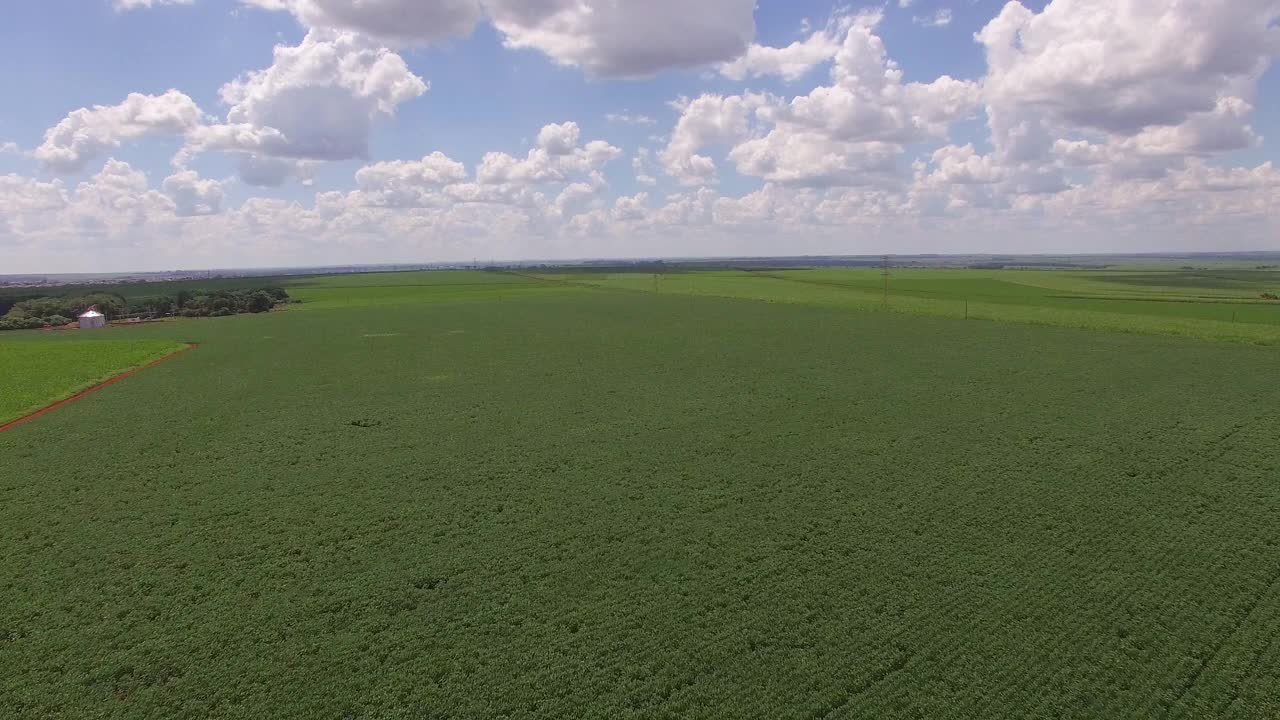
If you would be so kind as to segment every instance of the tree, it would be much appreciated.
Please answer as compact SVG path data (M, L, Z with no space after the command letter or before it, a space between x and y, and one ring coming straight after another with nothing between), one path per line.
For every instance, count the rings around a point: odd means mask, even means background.
M96 306L98 310L109 318L117 317L126 313L127 303L122 296L102 293L96 293L72 299L68 302L69 315L77 315L81 314L90 308Z
M172 313L174 308L174 300L165 296L156 296L136 299L130 302L130 313L151 313L157 315L166 315Z
M245 309L251 313L260 313L270 311L274 305L274 299L266 292L260 290L251 294L247 299Z

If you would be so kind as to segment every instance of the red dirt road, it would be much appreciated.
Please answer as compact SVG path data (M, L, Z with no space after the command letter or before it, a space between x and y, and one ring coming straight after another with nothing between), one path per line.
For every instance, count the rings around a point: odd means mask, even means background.
M25 416L1 425L0 432L4 432L31 421L118 382L132 375L156 366L198 346L196 343L187 343L184 347L149 363L123 372L61 401L56 402Z

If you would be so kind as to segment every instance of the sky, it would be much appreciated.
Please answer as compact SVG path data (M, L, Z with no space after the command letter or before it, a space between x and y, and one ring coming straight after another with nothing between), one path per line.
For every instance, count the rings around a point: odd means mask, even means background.
M884 0L878 3L795 0L45 0L7 4L0 16L0 274L515 260L830 254L1047 253L1280 250L1280 70L1280 0Z

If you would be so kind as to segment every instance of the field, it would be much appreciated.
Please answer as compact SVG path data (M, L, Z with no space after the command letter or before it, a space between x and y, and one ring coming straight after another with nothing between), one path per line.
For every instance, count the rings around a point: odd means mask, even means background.
M124 371L150 362L181 348L181 344L167 340L144 340L80 341L60 338L36 338L27 334L11 341L8 337L0 340L0 426L59 400L66 398Z
M1280 295L1280 272L1224 268L1200 271L1105 270L1101 271L982 270L890 268L888 286L880 269L793 269L740 271L647 273L543 273L536 276L551 282L647 292L702 295L969 319L978 319L1149 334L1165 334L1261 344L1280 344L1280 301L1262 298L1263 294Z
M1249 308L1268 280L1250 274L1248 287L1205 288L1180 274L1131 273L1118 283L1089 274L1043 272L1038 285L986 271L894 271L889 312L876 312L875 271L783 271L774 273L562 274L427 273L295 279L288 292L304 302L283 312L156 324L127 330L129 339L201 343L199 348L0 436L0 717L28 718L315 717L340 718L1175 718L1280 716L1280 395L1270 321L1197 317L1223 303ZM1082 325L1120 317L1125 333L1052 326L1056 311ZM0 352L54 342L32 332L0 337ZM1153 310L1158 297L1211 297L1168 316ZM977 311L968 322L933 310L966 297ZM1099 296L1086 311L1050 295ZM1017 322L974 320L1006 307Z

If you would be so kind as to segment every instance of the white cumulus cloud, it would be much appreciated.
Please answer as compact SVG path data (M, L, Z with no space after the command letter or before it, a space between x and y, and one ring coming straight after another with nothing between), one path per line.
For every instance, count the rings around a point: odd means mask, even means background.
M711 184L717 181L717 171L714 159L700 152L708 145L730 145L746 139L751 136L761 117L766 115L776 101L770 96L757 93L747 93L740 96L703 95L693 100L682 100L675 104L681 114L667 146L659 155L666 173L688 185Z
M821 185L883 184L892 178L897 157L903 153L907 144L932 140L945 141L953 123L971 115L980 107L980 86L976 82L943 76L927 83L904 81L902 71L890 57L876 29L883 17L880 11L870 11L853 16L840 24L845 34L834 56L830 85L821 85L772 109L767 116L774 126L758 137L744 138L729 154L740 173L774 182Z
M465 166L440 152L433 152L417 161L391 161L375 163L360 169L355 176L357 185L374 204L407 207L428 205L437 200L442 187L463 182L468 178Z
M427 92L428 84L409 70L400 55L352 33L312 30L297 47L277 46L271 67L247 74L223 86L220 96L230 107L224 122L193 128L189 134L189 152L220 151L240 153L258 158L250 174L263 185L297 169L263 164L270 158L298 161L330 161L366 157L375 118L392 115L398 106Z
M43 143L32 153L49 170L61 173L79 172L91 161L98 159L124 141L137 139L150 135L178 135L196 128L202 121L201 110L191 98L175 89L160 95L129 94L120 105L83 108L74 111L45 133Z
M1089 136L1104 143L1137 139L1131 149L1194 153L1244 147L1252 142L1252 132L1247 126L1247 107L1259 77L1280 50L1280 4L1272 0L1234 0L1230 3L1184 2L1173 0L1053 0L1039 14L1016 2L1011 2L975 36L985 48L989 69L985 84L990 125L995 146L1005 163L1044 161L1058 138Z
M578 148L579 128L576 123L570 122L557 125L553 124L542 128L538 136L538 146L530 150L525 158L520 159L503 152L490 152L484 156L476 172L476 180L481 185L530 184L562 182L573 176L597 172L606 164L621 156L622 151L604 141L593 140Z
M289 10L307 27L356 32L385 43L402 44L426 44L469 33L484 16L477 0L329 0L240 0L244 4L271 10Z
M813 33L806 40L796 41L785 47L772 47L753 44L738 58L719 67L719 72L728 78L741 81L751 77L776 75L790 81L798 80L819 65L831 60L840 49L842 36L854 20L853 16L843 15L834 19L824 28Z
M624 2L616 0L484 0L492 22L504 36L507 47L537 49L559 64L581 67L590 75L606 77L641 77L672 68L690 68L737 58L747 47L755 35L754 0L703 0L694 3L683 0L647 0L643 2Z
M640 2L617 0L361 0L240 0L245 4L273 10L289 10L308 28L356 32L385 43L404 45L428 44L469 33L481 21L491 22L509 48L538 50L557 64L580 67L590 75L604 77L642 77L673 68L688 68L732 60L742 54L755 35L754 0L703 0L691 3L680 0L647 0Z
M162 190L174 201L176 213L181 216L190 216L211 215L220 212L223 199L223 187L220 181L200 178L198 174L190 170L181 170L166 178L162 184Z

